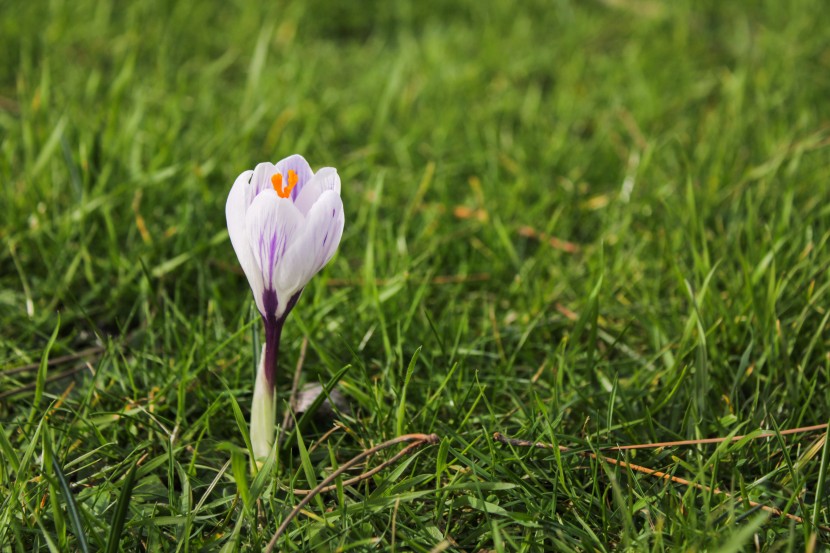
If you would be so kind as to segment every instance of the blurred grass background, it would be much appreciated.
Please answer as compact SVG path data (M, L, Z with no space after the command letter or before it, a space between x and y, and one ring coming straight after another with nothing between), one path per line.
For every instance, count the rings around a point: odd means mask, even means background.
M493 431L581 448L713 436L824 423L830 420L828 306L830 135L830 14L821 0L739 3L643 0L487 2L124 2L0 1L0 462L0 544L5 552L118 548L157 551L260 550L298 499L288 489L309 487L359 451L402 432L436 432L443 441L367 482L314 500L277 545L280 550L542 551L547 550L734 550L793 551L828 541L812 524L830 525L827 499L816 493L826 478L823 434L617 456L802 516L804 524L756 513L742 502L571 455L519 450L493 443ZM313 452L289 446L265 479L250 480L242 429L253 386L253 352L259 325L225 230L224 201L236 175L260 162L300 152L316 167L335 165L342 176L346 227L339 255L309 286L284 331L280 391L285 401L302 340L310 340L303 381L326 382L337 374L354 409L342 428ZM124 485L130 466L138 460L134 490ZM308 446L320 436L309 427L302 436ZM131 498L121 516L118 498Z

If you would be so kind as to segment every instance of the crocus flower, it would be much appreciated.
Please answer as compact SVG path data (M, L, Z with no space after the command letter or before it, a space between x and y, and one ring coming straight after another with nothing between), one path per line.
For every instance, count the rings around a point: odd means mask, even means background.
M275 164L261 162L254 169L243 172L236 180L229 194L226 205L226 217L231 242L253 292L254 299L265 326L266 338L256 378L251 416L251 440L255 458L267 457L273 444L275 431L275 380L281 332L285 320L311 278L324 267L334 254L340 242L344 225L343 205L340 196L340 178L334 168L322 168L315 174L302 156L293 155Z

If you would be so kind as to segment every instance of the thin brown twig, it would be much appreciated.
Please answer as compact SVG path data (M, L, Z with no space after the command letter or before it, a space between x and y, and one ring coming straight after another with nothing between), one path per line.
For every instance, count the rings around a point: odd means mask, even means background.
M784 512L780 509L759 503L725 491L702 484L690 481L680 477L631 463L596 454L590 451L576 451L561 445L557 448L562 452L573 452L579 455L625 468L679 484L695 488L716 495L720 495L741 502L745 502L751 507L765 511L780 517L785 517L801 524L805 522L803 518L793 514ZM535 442L510 438L496 431L492 437L498 442L518 447L530 447L548 449L553 449L554 445L541 442ZM830 532L830 527L818 526L817 528L825 532ZM681 445L690 445L685 442ZM791 431L787 434L795 433Z
M57 374L47 377L44 382L49 383L71 376L83 370L86 366L82 365L80 366L66 370ZM16 395L37 388L37 382L33 382L28 384L0 393L0 399L4 399L7 397Z
M783 430L777 433L766 432L753 436L748 434L731 437L708 438L654 443L600 447L600 450L618 451L640 449L656 449L676 446L721 443L728 441L738 441L745 438L753 439L759 439L773 437L777 435L790 435L828 429L828 423ZM498 441L521 447L551 448L551 445L540 442L533 442L506 437L500 433L496 432L493 437ZM564 446L558 446L562 452L570 449Z
M424 443L416 442L407 446L391 458L376 467L358 475L348 480L342 482L342 486L351 486L371 477L388 467L394 464L400 459L408 454L410 451L419 447ZM288 489L287 487L281 486L284 490L289 491L296 495L309 495L314 490L302 489ZM319 494L337 490L337 484L332 484L319 490Z
M725 437L711 438L642 444L608 447L599 449L618 451L640 449L653 449L667 447L689 445L721 443L728 441L738 441L745 438L756 439L775 437L777 435L787 435L803 433L827 429L829 424L825 423L816 425L784 430L777 432L764 432L755 436L749 435L742 435L730 437Z
M47 366L52 366L76 360L80 358L99 353L105 350L106 346L101 345L91 347L74 353L52 358L47 360ZM7 376L23 372L27 372L36 370L40 367L41 361L31 363L0 371L0 376Z
M716 488L712 488L706 485L694 482L666 473L635 464L617 460L609 457L599 456L590 452L584 452L583 455L638 472L698 489L702 491L709 492L715 495L720 495L741 502L745 501L742 497ZM752 500L746 500L746 503L751 507L765 511L780 517L784 517L803 524L805 519L793 514L784 512L776 507L773 507L756 502ZM824 531L830 532L830 528L818 526Z
M343 428L341 425L335 424L310 446L308 450L309 454L319 447L321 445L332 435L339 430Z
M413 442L419 446L424 444L435 445L441 440L436 434L407 434L389 440L364 451L342 465L305 496L285 518L264 550L267 553L272 552L278 539L285 531L290 523L310 501L344 472L364 459L382 450L400 443ZM410 448L406 447L404 451Z
M55 403L51 408L47 414L45 418L49 418L60 408L75 386L75 382L71 381L67 387Z

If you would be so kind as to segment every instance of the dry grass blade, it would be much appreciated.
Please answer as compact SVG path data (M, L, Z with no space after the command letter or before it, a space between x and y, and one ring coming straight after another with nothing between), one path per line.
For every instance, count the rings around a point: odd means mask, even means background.
M640 449L653 449L677 446L707 444L722 443L728 441L738 441L745 438L756 439L775 437L777 435L790 435L828 429L828 423L815 425L793 429L783 430L777 433L769 432L762 433L755 436L745 435L740 435L731 437L698 439L667 442L628 445L624 446L615 446L603 449L618 451Z
M364 451L342 465L306 495L288 515L279 527L265 549L266 553L273 551L277 541L287 528L290 523L299 513L316 495L320 493L344 472L361 461L365 458L394 445L407 442L414 442L411 446L404 449L403 452L424 444L435 445L441 440L436 434L408 434L394 438Z
M83 370L87 365L81 365L79 366L50 376L45 379L45 383L49 383L69 377ZM4 399L13 396L35 389L37 385L36 381L28 384L0 393L0 399Z
M801 524L805 522L803 518L793 514L785 512L775 507L768 506L716 488L712 488L703 484L692 482L683 478L642 466L599 455L589 451L575 452L582 456L628 469L678 484L691 487L717 495L723 496L781 517L787 518ZM553 449L554 445L541 442L535 442L510 438L496 431L493 436L496 441L516 447L529 447L547 449ZM558 446L559 451L566 452L574 452L570 448L563 446ZM830 533L830 527L822 526L816 526L820 530ZM689 445L685 441L682 445ZM692 443L701 443L693 440Z
M106 346L94 346L74 353L52 358L47 361L47 366L53 366L73 361L85 357L100 353L106 349ZM24 372L35 371L40 367L40 361L27 364L0 371L0 376L7 376Z
M567 253L574 254L579 252L581 248L578 244L552 236L550 236L529 226L526 225L519 228L519 234L524 237L538 240L541 242L546 242L553 248Z
M391 458L376 467L358 475L348 480L342 482L342 486L350 486L356 484L373 476L388 467L394 464L399 460L404 457L411 451L423 445L423 442L416 442L406 447ZM315 490L301 489L292 489L282 486L283 489L297 495L308 495ZM338 487L335 483L318 490L319 493L324 493L335 490Z

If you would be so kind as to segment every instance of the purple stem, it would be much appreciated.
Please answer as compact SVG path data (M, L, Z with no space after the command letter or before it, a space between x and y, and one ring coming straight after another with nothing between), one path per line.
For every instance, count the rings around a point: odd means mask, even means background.
M281 334L285 317L278 319L264 318L265 328L265 374L271 393L275 388L275 382L280 345Z
M265 328L265 373L271 394L275 390L277 369L282 329L286 318L295 305L302 291L301 290L291 297L282 316L278 318L273 314L276 313L278 302L275 291L270 290L266 290L263 300L269 316L262 316Z

